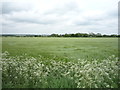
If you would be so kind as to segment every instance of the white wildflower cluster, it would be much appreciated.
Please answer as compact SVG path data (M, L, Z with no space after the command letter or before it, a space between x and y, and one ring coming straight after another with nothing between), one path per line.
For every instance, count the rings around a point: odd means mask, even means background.
M48 87L51 85L60 85L65 83L65 81L63 82L61 81L66 79L66 82L68 85L69 88L70 83L74 84L74 88L116 88L118 83L118 68L119 70L117 63L118 63L118 59L113 55L108 58L104 60L98 61L100 60L95 60L91 61L87 60L77 60L77 62L69 61L65 62L65 61L52 60L47 58L47 60L41 56L39 57L41 58L27 57L23 57L19 56L13 57L11 55L10 57L8 52L6 52L2 54L2 71L3 87L9 87L11 84L11 87L16 87L16 86L20 87L24 86L25 87ZM64 88L64 86L60 86L63 88Z

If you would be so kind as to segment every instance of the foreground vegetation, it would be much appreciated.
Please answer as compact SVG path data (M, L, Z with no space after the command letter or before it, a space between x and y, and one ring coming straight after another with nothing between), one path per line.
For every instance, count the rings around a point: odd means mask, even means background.
M113 55L103 60L98 60L94 59L93 61L79 59L75 61L71 61L67 60L61 61L57 59L57 60L49 58L46 58L41 56L37 59L33 57L27 57L26 55L22 56L18 56L14 57L10 56L8 52L6 52L2 54L3 72L3 88L118 88L118 58Z

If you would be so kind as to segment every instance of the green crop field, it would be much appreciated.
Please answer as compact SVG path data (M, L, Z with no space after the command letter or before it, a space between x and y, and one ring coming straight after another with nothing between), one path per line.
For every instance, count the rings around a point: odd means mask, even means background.
M21 37L11 37L5 38L5 36L2 40L4 41L2 43L3 47L2 49L4 53L4 51L8 51L11 55L21 55L26 53L27 54L31 56L36 57L39 55L41 55L47 57L53 57L54 55L60 57L67 57L75 59L103 59L109 57L107 56L116 55L117 57L118 53L118 39L116 38L41 38Z
M114 88L118 87L118 64L117 66L118 60L118 38L72 38L44 37L3 37L2 40L2 51L3 73L3 88Z

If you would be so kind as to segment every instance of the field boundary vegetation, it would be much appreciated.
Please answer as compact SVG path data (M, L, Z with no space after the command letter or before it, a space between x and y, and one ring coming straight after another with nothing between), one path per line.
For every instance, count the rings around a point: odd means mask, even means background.
M90 34L86 33L78 33L72 34L74 33L70 34L66 34L68 33L64 34L49 34L51 35L43 34L4 34L0 35L1 36L9 37L7 36L14 37L120 37L120 35L114 34L109 35L105 34L102 35L101 33L95 33L97 34L93 33L88 33Z

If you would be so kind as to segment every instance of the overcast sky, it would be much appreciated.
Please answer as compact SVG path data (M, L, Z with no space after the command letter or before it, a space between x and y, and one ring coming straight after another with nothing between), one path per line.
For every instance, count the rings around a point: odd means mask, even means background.
M5 33L18 34L49 34L56 33L60 34L69 33L90 33L90 32L106 34L117 34L118 32L118 1L120 0L2 0L0 6L2 3L2 13L0 13L3 16L1 17L0 15L0 21L2 21L2 31L5 35Z

